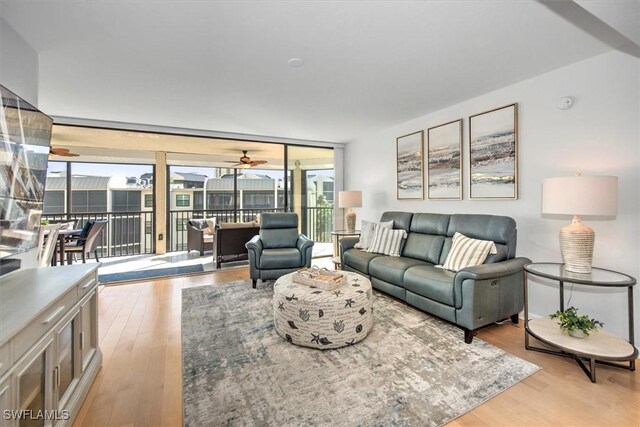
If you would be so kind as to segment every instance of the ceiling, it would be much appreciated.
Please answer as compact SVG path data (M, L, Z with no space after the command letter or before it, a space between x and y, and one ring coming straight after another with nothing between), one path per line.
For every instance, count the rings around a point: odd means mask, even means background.
M284 166L284 148L282 144L186 136L69 126L55 125L52 131L51 146L68 148L79 157L65 157L50 155L50 161L72 161L110 163L129 163L154 164L156 152L167 152L167 163L171 165L202 166L232 168L237 164L245 149L252 160L266 160L267 164L261 165L256 169L270 169L281 170ZM333 169L334 157L333 149L304 146L290 146L288 151L289 169L295 168L296 164L303 169Z
M614 1L608 0L574 0L580 6L606 23L626 37L637 45L640 45L640 0L618 0Z
M562 13L543 2L531 1L278 1L83 1L1 1L0 14L39 54L39 108L51 115L333 142L347 142L364 135L624 45L630 41L597 19L580 26L568 18L586 11L574 2L565 2ZM287 61L295 56L304 59L303 67L291 68Z

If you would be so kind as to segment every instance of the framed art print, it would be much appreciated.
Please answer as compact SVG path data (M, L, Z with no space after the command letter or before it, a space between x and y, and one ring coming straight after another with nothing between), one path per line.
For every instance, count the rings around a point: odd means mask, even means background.
M397 199L423 199L423 131L420 131L397 138Z
M448 123L433 127L428 129L427 150L427 198L434 200L440 199L445 200L462 200L462 118Z
M469 187L470 199L518 199L518 164L517 148L518 138L517 115L517 103L505 106L469 117L469 177L470 183Z

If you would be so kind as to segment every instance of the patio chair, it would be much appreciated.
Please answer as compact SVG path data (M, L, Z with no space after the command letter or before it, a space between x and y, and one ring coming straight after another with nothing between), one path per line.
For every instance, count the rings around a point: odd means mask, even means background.
M97 263L99 260L97 249L99 238L107 224L107 220L101 220L99 221L92 221L89 227L84 226L86 230L88 228L84 237L82 234L75 236L71 236L65 244L65 253L74 255L78 253L82 253L82 262L86 264L86 254L92 252L93 252Z
M216 218L209 218L207 219L189 219L187 223L187 251L196 250L200 252L200 256L203 256L205 251L213 251L214 237L216 225Z
M41 226L38 238L38 246L39 250L38 257L38 267L46 267L52 265L52 258L55 252L56 246L58 242L58 237L59 233L62 228L62 224L54 224L48 225Z

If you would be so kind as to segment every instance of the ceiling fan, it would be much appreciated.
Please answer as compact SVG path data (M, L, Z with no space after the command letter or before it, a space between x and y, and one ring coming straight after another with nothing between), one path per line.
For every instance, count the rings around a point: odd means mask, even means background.
M251 160L251 158L247 156L248 151L246 150L242 150L243 154L243 155L239 160L239 164L234 161L225 161L228 163L237 163L233 165L234 167L249 168L264 164L268 163L267 162L266 160Z
M70 149L58 147L50 147L50 149L49 154L52 155L66 157L76 157L80 155L70 152Z

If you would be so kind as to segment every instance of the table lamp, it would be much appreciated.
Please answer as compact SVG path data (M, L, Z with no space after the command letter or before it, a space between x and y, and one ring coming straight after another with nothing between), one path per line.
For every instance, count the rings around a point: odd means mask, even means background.
M338 206L340 208L349 208L345 216L346 218L346 225L347 231L351 232L355 231L356 218L356 214L350 208L357 207L362 207L362 191L339 191Z
M542 214L574 215L571 224L562 228L560 232L560 239L562 256L565 264L565 270L577 273L590 273L592 263L595 234L593 230L582 223L579 215L592 216L615 216L617 212L617 194L618 178L614 176L583 176L578 174L573 177L562 177L548 178L543 181L542 198Z

